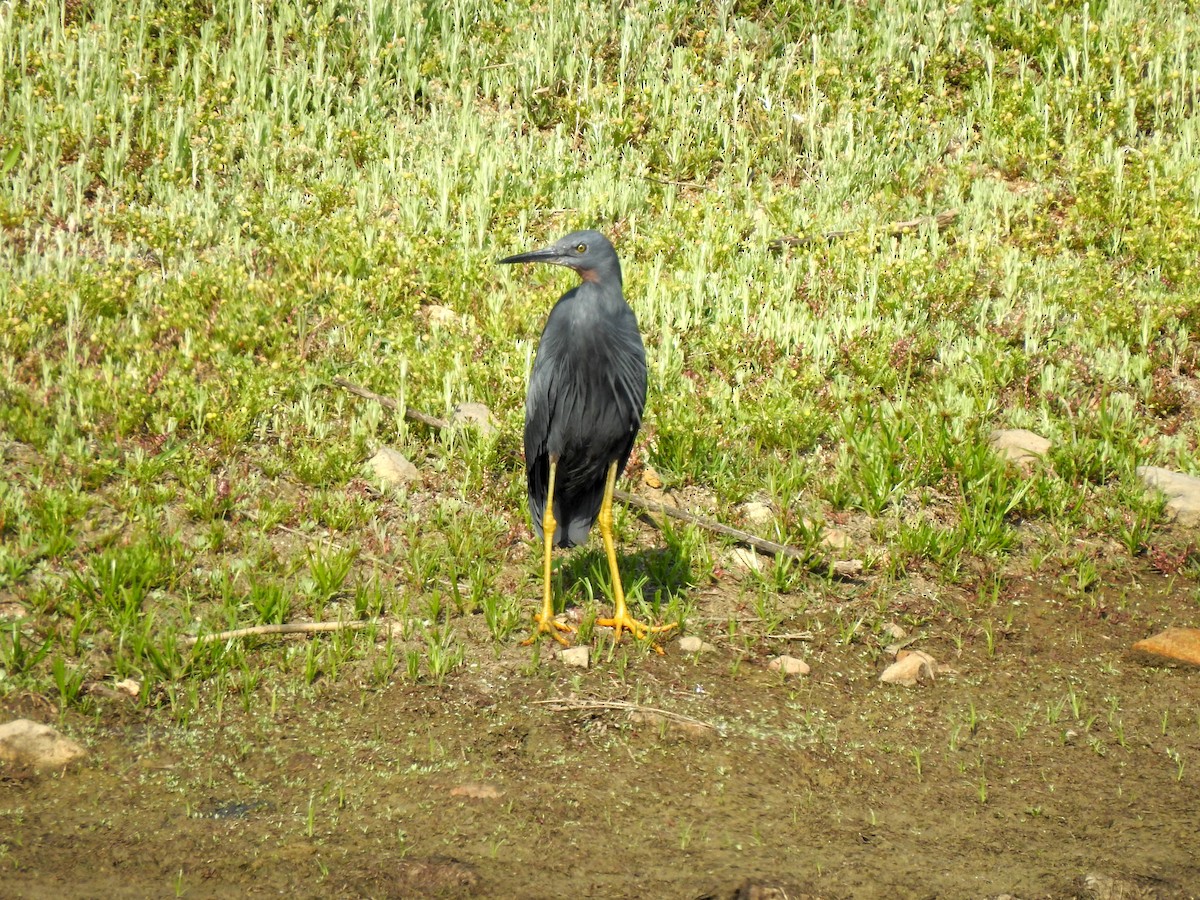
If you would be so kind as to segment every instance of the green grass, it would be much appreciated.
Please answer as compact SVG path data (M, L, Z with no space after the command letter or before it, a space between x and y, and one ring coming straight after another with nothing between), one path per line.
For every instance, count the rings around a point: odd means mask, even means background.
M775 536L820 554L812 521L860 516L893 578L920 572L951 580L1039 545L1023 526L1053 535L1070 586L1082 592L1106 570L1069 554L1070 536L1116 535L1127 555L1149 547L1160 508L1142 497L1133 469L1143 462L1196 471L1197 426L1187 388L1197 364L1200 141L1200 26L1188 3L1026 3L841 5L807 2L525 5L496 2L271 4L90 1L6 6L0 13L0 435L10 459L0 491L0 586L26 613L0 631L5 691L38 686L77 703L81 677L134 676L165 687L237 669L242 651L180 650L178 635L294 617L411 619L422 653L333 643L270 657L284 674L315 682L358 652L385 678L395 669L440 683L464 658L449 622L479 616L496 642L520 635L525 616L502 573L525 523L519 440L525 378L548 306L570 281L557 272L507 273L494 259L587 225L615 237L648 349L651 388L640 454L673 487L708 491L723 519L748 497L764 496L782 511ZM691 588L712 578L724 548L698 532L667 531L664 553L626 560L627 580L641 609L686 622ZM440 417L465 400L486 402L501 424L499 437L435 433L328 387L338 374ZM1048 465L1025 477L994 459L986 441L993 427L1028 427L1055 441ZM422 467L422 485L380 495L362 475L361 461L386 442ZM777 593L802 589L806 573L778 566L753 588L768 619ZM887 223L959 209L948 229L888 237ZM768 242L784 234L819 236L813 244L774 255ZM535 548L517 589L517 597L536 597ZM573 588L603 603L605 571ZM432 305L451 308L456 318L434 324Z

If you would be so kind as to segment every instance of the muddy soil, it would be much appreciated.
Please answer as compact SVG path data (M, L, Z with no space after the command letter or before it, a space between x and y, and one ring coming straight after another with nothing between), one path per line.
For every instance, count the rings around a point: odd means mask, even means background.
M1128 656L1129 644L1168 624L1196 624L1196 584L1144 570L1121 584L1080 595L1050 573L1014 580L992 609L980 612L968 592L944 585L888 599L884 618L928 622L910 636L942 665L936 680L908 688L879 683L889 637L832 626L879 605L879 597L808 605L767 634L718 587L699 595L694 627L715 649L695 656L666 641L663 656L631 645L594 654L590 670L575 670L513 641L497 648L477 618L460 621L468 660L440 686L397 679L378 690L352 670L305 690L267 682L246 701L205 697L204 712L184 728L124 700L105 700L97 717L67 717L61 728L90 747L89 759L60 774L0 769L0 895L7 897L589 897L1189 897L1200 892L1200 672L1145 666ZM56 720L48 701L26 695L5 700L0 715ZM767 659L782 651L807 660L811 675L786 678L767 669ZM961 613L929 617L934 607Z

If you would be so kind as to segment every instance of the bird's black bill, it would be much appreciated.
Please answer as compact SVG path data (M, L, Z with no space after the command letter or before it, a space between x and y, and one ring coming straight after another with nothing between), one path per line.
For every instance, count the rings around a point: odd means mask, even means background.
M555 263L560 261L560 255L558 250L552 247L542 249L514 255L498 260L498 264L510 264L532 262L542 262Z

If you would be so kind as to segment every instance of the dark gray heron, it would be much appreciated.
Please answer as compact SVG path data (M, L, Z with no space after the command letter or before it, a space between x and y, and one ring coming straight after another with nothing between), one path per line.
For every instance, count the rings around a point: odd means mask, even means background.
M547 632L564 645L568 643L562 633L573 629L555 618L551 584L552 547L569 548L585 541L593 524L598 520L610 570L615 609L612 618L596 620L598 625L614 627L616 641L624 628L639 638L674 626L648 626L632 618L627 608L615 551L612 508L614 486L629 457L639 429L647 391L646 355L634 313L623 297L621 267L613 245L596 230L575 231L546 248L501 259L500 264L539 262L571 267L583 281L562 296L550 312L538 346L527 393L524 437L529 507L535 529L544 546L542 611L535 615L536 629L530 641Z

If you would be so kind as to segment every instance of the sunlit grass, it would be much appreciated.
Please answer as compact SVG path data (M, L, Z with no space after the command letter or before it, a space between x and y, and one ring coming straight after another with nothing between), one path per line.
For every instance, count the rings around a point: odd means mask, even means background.
M378 680L400 669L441 682L463 659L448 621L479 615L496 642L520 633L521 611L499 574L525 532L519 438L525 378L545 312L568 282L556 272L502 273L493 260L578 226L600 227L615 237L647 345L651 389L640 455L673 487L709 491L720 517L749 497L766 496L781 512L778 536L819 554L809 523L828 514L867 517L895 575L928 569L954 579L973 559L998 564L1022 547L1022 522L1046 523L1058 535L1111 533L1131 555L1146 548L1159 508L1140 496L1133 468L1148 461L1193 471L1197 432L1187 388L1196 360L1200 167L1197 163L1200 32L1187 4L1074 6L1044 14L1027 4L843 6L809 3L552 4L550 13L499 2L309 4L96 3L17 4L0 9L0 433L16 460L0 490L0 586L27 607L30 619L4 631L9 672L78 698L80 672L164 681L222 671L233 659L181 660L177 634L308 617L409 617L423 648L373 657ZM654 552L626 564L631 589L645 610L681 623L693 612L689 589L714 577L722 546L695 531L666 531ZM440 417L465 400L488 403L502 427L498 438L436 434L328 387L339 374ZM1048 466L1027 477L992 457L986 439L994 427L1029 427L1054 441ZM415 459L425 479L401 496L377 493L360 463L384 442ZM338 670L355 645L330 645L278 663L311 683ZM950 228L888 237L888 222L958 209ZM773 566L754 590L790 593L808 576L799 567ZM847 230L847 236L773 254L774 237ZM1078 589L1102 576L1062 552ZM603 604L604 576L572 588Z

